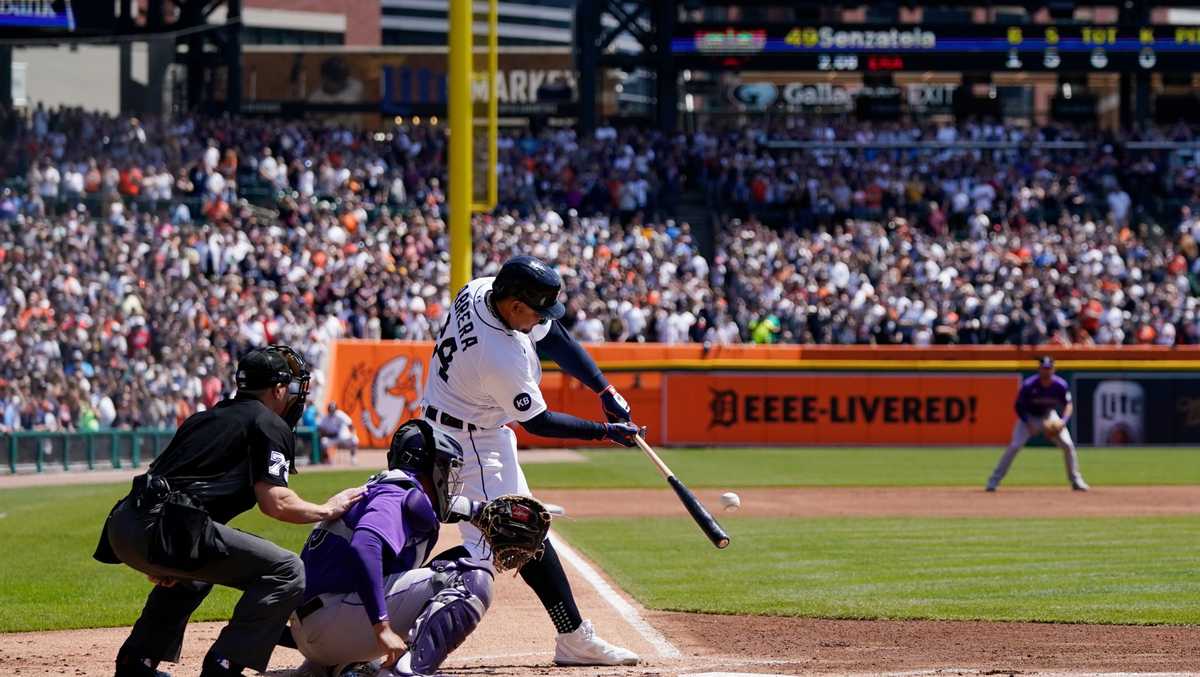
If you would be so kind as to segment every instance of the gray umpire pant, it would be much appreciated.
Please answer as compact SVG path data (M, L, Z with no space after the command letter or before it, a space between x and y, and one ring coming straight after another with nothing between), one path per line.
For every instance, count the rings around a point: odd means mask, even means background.
M244 591L230 619L211 649L221 657L261 672L266 670L273 650L291 613L302 602L305 585L304 567L298 556L264 539L221 524L215 526L228 550L228 556L213 561L191 571L181 571L154 565L147 561L151 515L135 509L128 500L112 514L107 533L114 552L127 565L146 574L177 579L178 583L171 587L155 586L122 649L127 655L159 661L178 662L188 620L216 583Z

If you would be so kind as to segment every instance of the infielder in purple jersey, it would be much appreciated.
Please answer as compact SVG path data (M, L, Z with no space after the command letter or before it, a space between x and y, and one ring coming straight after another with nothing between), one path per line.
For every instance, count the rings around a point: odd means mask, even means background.
M300 673L324 677L344 675L430 675L475 628L490 603L494 573L490 562L465 558L448 561L439 560L422 567L437 540L440 523L469 518L473 505L458 495L462 450L455 440L417 419L406 423L395 433L388 456L389 470L370 479L363 499L341 518L316 525L301 553L307 580L304 601L291 619L291 638L307 660Z
M1015 404L1017 418L1010 443L987 482L986 490L993 493L1007 473L1014 458L1031 437L1041 433L1063 451L1068 479L1073 489L1086 492L1089 488L1079 471L1076 450L1066 426L1073 412L1073 405L1069 386L1064 379L1056 375L1053 358L1047 356L1040 359L1038 374L1023 380Z

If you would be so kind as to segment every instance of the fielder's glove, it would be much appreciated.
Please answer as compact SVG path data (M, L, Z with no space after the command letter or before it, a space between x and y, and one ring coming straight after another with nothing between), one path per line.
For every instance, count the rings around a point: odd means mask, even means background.
M629 405L623 396L610 383L600 394L603 411L609 423L627 422L631 421L631 413Z
M551 516L542 503L531 497L509 494L498 497L487 503L471 521L482 533L493 553L493 564L497 572L520 568L530 560L541 555L551 522Z
M637 444L634 438L638 435L645 437L646 427L637 425L629 422L605 423L605 438L626 447L633 447Z
M1043 422L1043 428L1046 433L1050 435L1057 435L1064 429L1065 423L1062 419L1055 415L1056 416L1047 416Z

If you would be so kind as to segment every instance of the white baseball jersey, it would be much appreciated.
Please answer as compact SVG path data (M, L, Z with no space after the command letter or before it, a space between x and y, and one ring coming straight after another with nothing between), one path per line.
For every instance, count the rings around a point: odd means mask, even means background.
M432 406L463 421L481 428L497 428L513 421L526 421L546 410L547 406L540 390L541 367L534 343L546 336L550 328L550 320L536 326L530 334L509 330L488 304L494 277L474 279L460 291L437 340L427 373L422 406Z

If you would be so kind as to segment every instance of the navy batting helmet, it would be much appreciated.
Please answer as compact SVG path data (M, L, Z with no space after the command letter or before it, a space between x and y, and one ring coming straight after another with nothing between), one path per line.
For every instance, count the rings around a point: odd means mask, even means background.
M387 457L389 470L403 470L415 476L427 477L434 490L434 495L429 496L439 520L444 521L449 513L451 498L461 491L460 471L463 454L460 444L450 436L435 429L424 420L412 419L402 425L393 435Z
M545 319L560 319L565 313L565 305L557 300L562 288L562 278L554 269L535 257L522 255L509 259L501 268L492 284L493 302L512 297L523 302Z

